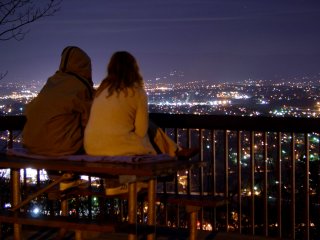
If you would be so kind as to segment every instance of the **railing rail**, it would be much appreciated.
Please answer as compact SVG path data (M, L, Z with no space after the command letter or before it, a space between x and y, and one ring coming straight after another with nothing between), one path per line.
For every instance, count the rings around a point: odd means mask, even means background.
M204 115L182 114L172 114L150 113L150 117L158 126L168 128L195 128L223 130L257 131L278 132L293 132L297 133L312 132L320 132L320 118L305 118L283 117L263 117L255 116L257 117L241 116L217 115Z
M233 231L243 234L267 236L289 239L312 239L320 235L319 202L320 197L319 136L320 119L314 118L288 118L250 117L203 115L184 115L151 113L149 118L160 127L166 130L168 134L180 144L186 147L198 146L201 150L198 159L208 162L208 167L195 172L179 173L173 186L164 183L162 191L175 193L224 195L233 201L220 212L216 209L202 209L199 216L201 226L208 222L216 229L225 229L225 231ZM22 130L25 120L23 116L0 117L0 131L8 130L11 139L8 146L12 146L13 137L13 130ZM178 211L175 221L178 227L180 223L180 216ZM166 212L165 222L167 223L169 217Z

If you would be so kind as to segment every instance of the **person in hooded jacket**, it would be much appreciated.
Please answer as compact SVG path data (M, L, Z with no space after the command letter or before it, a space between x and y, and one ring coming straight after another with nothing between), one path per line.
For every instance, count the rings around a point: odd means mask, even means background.
M94 92L92 77L91 59L80 47L68 46L62 52L60 65L58 71L48 79L46 83L37 96L26 106L25 115L27 120L22 133L23 139L23 145L30 153L51 156L58 156L75 154L83 152L83 141L84 129L88 120Z

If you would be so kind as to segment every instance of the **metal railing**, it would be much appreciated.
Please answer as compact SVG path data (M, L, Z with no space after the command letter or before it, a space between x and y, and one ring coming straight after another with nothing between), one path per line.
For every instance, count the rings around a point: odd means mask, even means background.
M198 146L201 150L199 158L208 163L208 167L196 173L188 173L187 193L196 194L203 194L224 195L232 201L223 210L223 222L218 225L226 231L233 231L243 234L267 236L289 239L313 239L320 234L319 208L320 198L319 133L320 119L249 117L194 115L184 115L150 114L150 118L158 125L164 128L182 145L186 147ZM209 210L202 210L200 218L200 226L204 226L203 222L212 222L215 229L218 220L216 211L208 217L205 213ZM180 188L175 190L181 192Z
M269 236L286 239L313 239L320 234L320 194L319 135L320 119L308 118L235 117L231 116L159 114L151 113L150 118L154 122L183 147L200 147L200 154L194 157L206 162L206 167L192 172L179 172L176 177L174 183L159 183L159 191L169 194L185 193L189 194L226 196L231 203L218 209L211 209L203 208L199 214L199 228L235 232L242 234L257 236ZM8 131L9 135L8 147L12 147L14 143L14 131L21 130L25 121L24 116L0 117L0 131ZM169 209L165 207L166 211L162 217L163 223L178 226L183 225L181 210L175 211L174 215L168 213Z

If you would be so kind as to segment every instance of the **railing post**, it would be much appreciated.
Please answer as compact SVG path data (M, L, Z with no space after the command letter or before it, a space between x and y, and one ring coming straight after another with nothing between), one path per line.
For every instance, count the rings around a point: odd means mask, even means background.
M282 167L281 160L282 162L282 148L281 146L282 136L280 132L277 132L277 159L276 163L277 169L277 177L278 183L277 192L278 190L277 202L278 208L277 207L277 212L278 230L279 228L278 237L281 238L282 236L282 215L281 217L282 209Z
M225 198L228 198L229 192L229 145L228 136L229 138L228 132L226 129L224 132L224 136L225 154L224 158L225 170L225 177L224 182L225 180L225 194L224 192ZM229 231L229 207L227 203L226 207L226 211L225 215L226 219L226 231Z
M292 137L291 144L291 186L292 186L291 193L291 234L292 239L296 239L295 233L296 217L296 173L296 163L295 144L295 134L293 133L291 133L291 139Z
M242 147L241 142L241 132L239 131L237 131L237 167L238 181L237 185L238 191L238 216L239 232L241 235L242 231L242 176L241 171L242 169L241 164L242 150L241 152Z
M305 235L305 239L308 240L310 239L310 187L309 183L310 179L309 180L310 168L310 159L309 148L310 150L309 141L309 134L307 133L305 133L305 152L306 160L305 158L306 163L305 170L305 208L306 208L305 215L305 220L306 228Z
M254 189L255 179L254 181L255 175L255 152L254 148L255 144L255 133L254 131L250 131L250 165L251 171L250 169L251 174L250 178L251 190L250 189L251 193L251 234L254 235L255 235L255 215L254 217L255 211L255 204Z
M211 183L212 187L211 192L212 190L212 195L215 196L217 192L216 189L216 132L215 130L211 130L211 138L212 144L211 142L212 152L211 170L211 175L212 181ZM217 212L215 207L213 210L213 230L216 231L217 229L216 212Z
M204 194L204 170L202 166L199 170L199 194L202 195ZM203 161L204 161L203 156L203 131L204 131L203 129L199 129L199 140L200 156L200 160ZM200 229L203 230L204 222L204 210L202 207L199 212L200 215L198 219L199 219L200 223ZM190 173L190 177L191 175L191 171L189 171ZM191 181L190 184L191 186ZM190 146L191 148L191 145Z
M10 149L14 148L13 147L13 130L8 130L7 144L7 148Z
M11 169L11 173L12 195L12 203L13 207L14 207L19 204L21 200L20 183L20 169ZM15 224L13 225L14 231L14 240L18 240L22 239L22 234L21 225L19 224ZM18 210L19 212L19 209Z
M268 195L268 143L267 134L265 131L263 134L264 143L263 154L264 166L264 170L263 191L264 213L264 235L267 236L268 236Z

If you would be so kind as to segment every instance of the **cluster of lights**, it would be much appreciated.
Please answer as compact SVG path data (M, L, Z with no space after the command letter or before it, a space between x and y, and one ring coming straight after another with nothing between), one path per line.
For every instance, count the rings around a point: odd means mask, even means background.
M219 105L223 106L227 105L231 105L231 100L215 100L215 101L197 102L186 102L188 101L182 102L173 102L167 101L161 102L163 101L156 103L152 103L159 106L174 106L178 107L187 106L193 107L191 106L219 106Z
M251 98L246 94L237 92L238 91L231 91L227 92L221 92L217 94L217 97L220 98L225 98L240 99L247 99Z
M12 94L10 95L0 96L0 99L8 99L19 100L26 99L27 101L36 97L38 93L32 92L29 90L24 90L19 93L17 92L12 92Z

